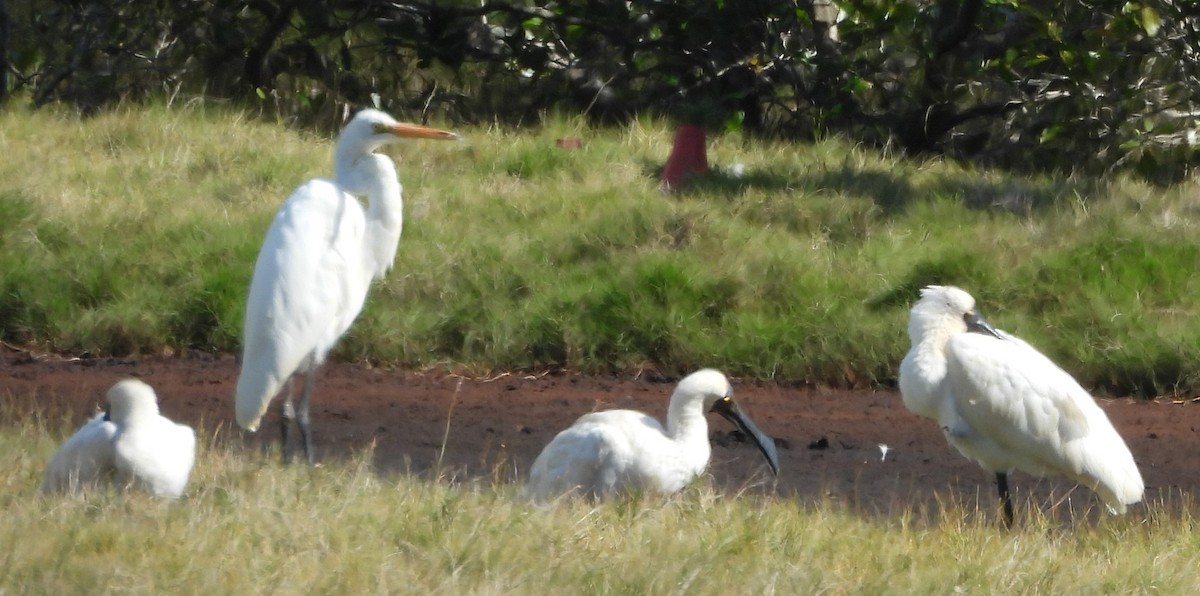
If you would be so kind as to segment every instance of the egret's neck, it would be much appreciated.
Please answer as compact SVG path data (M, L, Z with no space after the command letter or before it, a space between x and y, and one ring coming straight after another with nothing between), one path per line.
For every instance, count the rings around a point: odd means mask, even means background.
M402 191L393 162L385 156L372 153L345 154L339 150L335 157L335 171L336 181L343 190L351 195L367 197L367 217L364 241L365 252L371 259L367 266L371 274L376 277L381 276L391 268L395 256L403 222Z

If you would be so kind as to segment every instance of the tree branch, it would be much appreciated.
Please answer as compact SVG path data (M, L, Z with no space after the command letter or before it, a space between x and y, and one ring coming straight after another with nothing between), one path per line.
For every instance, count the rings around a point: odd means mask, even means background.
M526 18L540 18L558 25L577 26L609 35L625 35L626 33L615 28L604 26L594 21L557 13L541 7L533 6L529 7L510 4L506 2L486 2L476 7L441 6L438 2L416 1L412 2L391 2L392 7L398 10L410 11L414 7L420 7L427 14L436 11L452 14L455 18L472 18L497 13L507 13Z
M298 4L297 0L284 0L277 9L274 15L269 15L265 13L267 2L260 8L269 19L269 24L252 47L247 53L243 72L247 83L253 89L269 86L271 77L267 74L267 58L273 46L288 24L292 13Z
M933 42L933 57L938 57L950 51L963 42L970 33L982 7L982 0L967 0L960 2L960 0L944 0L939 7L939 11Z

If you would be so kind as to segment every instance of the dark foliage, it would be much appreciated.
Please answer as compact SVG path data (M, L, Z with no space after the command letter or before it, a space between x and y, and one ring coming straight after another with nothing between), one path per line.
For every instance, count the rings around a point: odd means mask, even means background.
M0 0L0 101L24 96L36 105L62 101L91 111L116 101L229 99L297 120L333 128L350 105L376 104L409 118L436 117L458 121L530 122L549 109L581 111L600 121L620 121L638 113L655 112L707 125L800 139L836 134L916 152L935 152L1009 166L1106 172L1124 168L1165 184L1187 175L1195 161L1200 11L1193 2L962 0L670 0L521 2L409 0L17 0Z

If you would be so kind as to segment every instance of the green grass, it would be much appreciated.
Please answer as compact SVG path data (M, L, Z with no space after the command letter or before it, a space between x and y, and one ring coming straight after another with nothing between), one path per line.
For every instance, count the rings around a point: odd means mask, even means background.
M538 130L466 129L466 142L412 144L393 149L405 188L406 227L392 274L373 288L363 315L337 348L336 357L414 367L445 366L508 370L566 367L595 372L654 365L675 373L709 365L745 377L841 384L890 384L908 344L904 322L920 286L951 282L971 291L992 323L1027 338L1091 387L1113 393L1159 394L1200 388L1200 234L1200 186L1193 182L1162 189L1127 179L1027 178L930 159L915 160L864 149L835 139L809 145L754 141L727 134L709 138L708 155L718 171L687 192L666 197L657 190L656 173L670 150L672 131L664 121L639 121L621 129L595 129L572 117L552 116ZM238 350L243 305L254 258L275 209L300 181L330 174L331 140L248 118L237 112L203 106L187 108L122 108L87 119L48 110L7 109L0 116L0 221L0 339L80 355ZM555 138L582 136L583 150L560 150Z
M38 497L39 478L60 434L71 431L33 418L0 427L0 540L11 547L0 553L0 592L51 593L543 593L636 594L823 593L846 594L905 593L1193 593L1200 585L1196 563L1200 544L1194 504L1168 511L1151 503L1127 516L1063 525L1031 511L1012 532L1002 529L988 514L951 502L932 520L906 512L887 517L863 516L829 503L806 503L776 497L723 494L701 482L669 499L636 498L593 505L581 501L541 510L516 500L517 487L511 483L377 475L370 467L370 452L347 461L327 460L319 467L277 465L277 458L233 448L217 433L201 430L202 445L186 498L168 503L139 493L94 492L75 497Z

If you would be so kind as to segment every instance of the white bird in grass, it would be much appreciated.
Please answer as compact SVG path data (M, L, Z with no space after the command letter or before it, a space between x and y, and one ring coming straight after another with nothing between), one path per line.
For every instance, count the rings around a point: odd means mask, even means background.
M1013 524L1013 510L1007 482L1007 473L1017 469L1038 476L1060 474L1096 491L1112 513L1123 513L1128 505L1141 501L1145 484L1128 448L1091 395L1068 374L1027 343L990 326L975 311L975 298L956 286L929 286L921 291L921 297L911 310L908 331L913 346L900 365L899 385L905 405L911 412L936 420L950 443L963 455L995 473L1007 526Z
M175 423L160 415L156 395L151 387L138 379L127 379L116 384L107 392L107 412L92 419L65 443L50 461L46 471L42 487L43 492L72 492L111 478L119 490L134 485L157 496L175 498L182 496L195 461L195 433L190 427Z
M732 389L725 375L716 370L704 369L691 374L680 382L672 395L668 409L666 429L655 419L643 413L627 410L613 410L590 413L578 419L572 426L561 432L545 447L532 466L525 496L536 502L544 502L562 495L574 493L593 498L603 498L619 492L642 491L670 494L680 490L706 469L711 453L705 414L710 411L718 413L734 423L752 439L765 457L773 473L778 474L778 456L772 439L761 432L740 410L733 400Z
M114 460L113 440L117 432L117 426L107 419L106 413L101 412L90 420L66 441L62 445L52 458L46 468L41 489L43 493L74 493L99 484L106 480L110 481L115 469Z
M242 366L236 390L236 420L247 430L256 431L271 401L286 383L289 387L281 409L281 431L284 459L290 456L288 430L292 419L296 418L307 459L314 461L309 409L316 371L336 343L360 313L372 280L384 276L393 263L402 227L402 190L393 161L373 151L405 138L452 140L460 138L456 133L396 121L383 112L370 109L359 112L340 133L334 155L334 179L313 179L298 188L277 213L259 254L248 294L243 340ZM306 375L298 412L293 409L290 380L297 371ZM367 196L366 210L355 196Z

